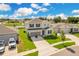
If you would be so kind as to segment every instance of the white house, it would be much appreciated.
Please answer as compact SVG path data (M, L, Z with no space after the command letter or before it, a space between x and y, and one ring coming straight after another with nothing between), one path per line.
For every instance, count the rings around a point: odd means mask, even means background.
M30 36L35 36L40 35L41 36L50 35L52 33L52 29L50 27L50 23L48 21L44 20L36 19L32 19L34 20L30 20L26 22L25 23L25 28L26 28L28 33L29 33Z
M53 31L54 29L57 33L61 33L59 32L64 31L64 33L77 32L79 32L79 26L78 28L77 24L72 24L60 23L56 23L58 24L54 24L52 25Z

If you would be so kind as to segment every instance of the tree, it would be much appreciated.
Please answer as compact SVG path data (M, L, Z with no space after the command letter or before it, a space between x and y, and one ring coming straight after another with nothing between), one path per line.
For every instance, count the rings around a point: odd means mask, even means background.
M61 17L59 16L60 17L56 17L52 20L56 23L61 22Z
M64 41L65 41L65 36L63 31L61 31L61 40Z
M79 21L79 17L68 17L67 20L68 23L78 23Z
M58 32L54 31L54 36L57 37L57 33Z
M61 31L61 39L63 42L63 46L66 47L64 44L65 39L66 39L63 31Z

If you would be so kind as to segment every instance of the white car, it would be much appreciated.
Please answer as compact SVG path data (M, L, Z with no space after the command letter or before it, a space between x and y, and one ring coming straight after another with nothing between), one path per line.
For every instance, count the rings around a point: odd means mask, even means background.
M0 40L0 52L4 52L5 50L5 45L4 40Z
M14 38L10 38L8 43L9 47L10 48L14 48L15 47L16 49L16 40Z

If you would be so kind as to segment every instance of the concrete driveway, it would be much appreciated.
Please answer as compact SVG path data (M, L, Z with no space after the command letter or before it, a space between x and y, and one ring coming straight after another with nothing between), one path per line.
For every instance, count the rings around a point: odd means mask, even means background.
M53 47L46 41L40 36L36 37L38 38L32 37L31 37L35 45L36 46L39 53L39 56L48 56L57 51L59 49L57 49Z
M4 53L0 53L0 56L15 56L17 53L17 49L15 48L10 50L9 51L8 46L5 47L5 52Z
M78 44L79 46L79 38L71 34L65 34L66 38L68 38L75 42L77 46Z

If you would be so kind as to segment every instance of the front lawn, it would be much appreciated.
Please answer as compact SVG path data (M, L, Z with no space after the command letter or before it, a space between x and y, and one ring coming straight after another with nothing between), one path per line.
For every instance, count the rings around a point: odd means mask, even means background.
M19 30L18 28L19 35L19 39L20 41L18 45L17 46L17 51L20 52L27 51L28 50L35 49L36 48L30 37L29 38L27 32L24 31L27 29L21 28Z
M79 37L79 33L70 33L76 36L77 37Z
M56 45L53 47L60 49L70 46L75 45L75 42L66 42L63 44L64 43L57 45Z
M55 43L60 42L62 41L60 37L60 36L55 37L54 35L47 35L49 36L45 36L44 38L47 42L51 44ZM66 38L65 42L66 41L71 39Z
M38 56L38 51L34 52L23 56Z

